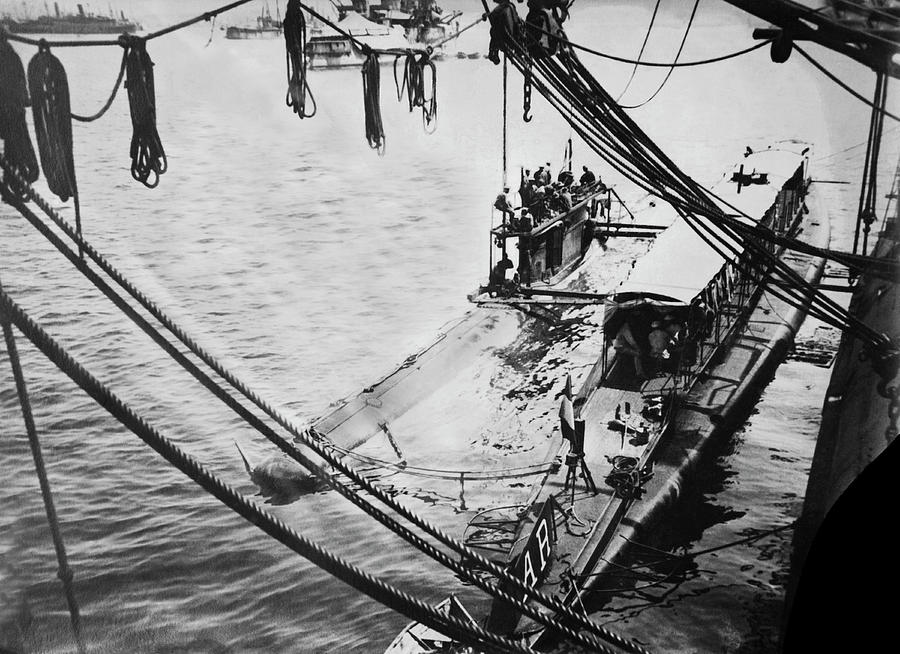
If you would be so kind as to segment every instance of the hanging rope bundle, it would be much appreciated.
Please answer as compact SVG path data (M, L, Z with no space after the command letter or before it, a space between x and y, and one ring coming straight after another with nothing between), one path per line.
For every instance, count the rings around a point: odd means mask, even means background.
M384 152L385 138L380 108L380 71L377 53L369 49L362 68L366 138L370 146L381 154Z
M77 193L74 165L69 91L66 73L61 63L43 44L28 64L28 82L31 95L34 124L42 168L50 190L64 202Z
M427 131L432 132L434 128L428 129L437 116L436 87L436 70L434 64L427 53L416 53L410 50L404 55L398 55L394 62L394 78L398 99L401 100L405 89L410 113L417 107L422 107L423 115L423 122ZM426 68L431 70L431 92L430 97L426 97ZM404 58L404 70L402 84L398 81L397 64Z
M287 74L288 86L286 102L301 119L314 116L317 108L316 103L307 81L307 57L306 53L307 41L306 24L299 0L289 0L283 23L286 51ZM307 110L307 96L311 105L311 110Z
M149 188L154 188L159 184L159 176L167 171L167 161L164 149L157 132L153 62L146 51L145 39L131 38L127 56L126 67L126 87L128 94L133 131L130 149L130 155L132 160L131 171L133 178Z
M36 181L39 175L39 167L27 127L25 109L29 103L24 67L18 55L5 38L0 38L0 137L4 143L4 153L11 166L29 183Z

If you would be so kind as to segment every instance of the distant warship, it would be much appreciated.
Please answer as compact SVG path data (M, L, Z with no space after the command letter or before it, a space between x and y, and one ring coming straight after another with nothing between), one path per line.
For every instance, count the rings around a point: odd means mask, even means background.
M124 13L120 13L120 18L85 13L83 5L77 4L78 14L61 14L58 4L54 2L54 15L49 15L49 9L45 8L48 14L34 18L17 19L9 16L0 17L0 23L12 33L35 34L117 34L125 32L134 32L142 29L140 25L125 18Z

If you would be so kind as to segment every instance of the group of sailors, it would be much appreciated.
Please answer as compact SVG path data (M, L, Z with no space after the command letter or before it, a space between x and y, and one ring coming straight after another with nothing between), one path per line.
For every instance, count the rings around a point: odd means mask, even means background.
M614 339L613 346L619 356L626 356L632 359L634 367L634 374L640 380L646 380L661 372L676 372L679 364L678 359L684 348L685 325L676 315L669 313L662 316L655 314L640 314L627 317L618 330Z
M571 209L577 197L602 185L602 181L586 166L582 166L582 174L576 184L573 172L565 169L558 174L556 181L552 181L551 165L547 162L532 173L529 169L523 171L518 192L522 205L515 209L508 198L510 187L505 187L495 200L494 207L502 213L504 223L510 232L528 232L555 215L565 213Z

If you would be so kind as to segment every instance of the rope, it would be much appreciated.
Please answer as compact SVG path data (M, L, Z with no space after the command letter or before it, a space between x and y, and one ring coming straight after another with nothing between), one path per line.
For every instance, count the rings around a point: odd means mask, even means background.
M377 150L380 155L384 155L385 138L380 108L380 69L378 61L378 54L370 49L362 66L365 123L366 139L372 149Z
M873 109L896 121L900 121L900 117L875 104L854 90L809 55L805 50L794 42L793 48L799 52L802 56L827 77L839 86L856 98Z
M462 29L459 30L453 34L431 45L431 49L436 49L451 40L459 37L460 35L478 24L487 20L489 14L485 13L483 15Z
M25 113L29 101L24 68L18 54L5 39L0 38L0 137L4 142L4 154L10 167L29 184L37 180L39 175L39 167L28 130ZM18 195L18 190L11 190L14 194Z
M112 104L120 87L125 74L128 48L123 42L123 52L121 64L115 84L106 102L98 112L90 116L82 116L75 114L71 114L72 119L82 122L92 122L100 118L105 114Z
M423 123L427 132L432 133L435 128L429 128L432 122L436 120L437 112L436 89L436 67L427 54L418 54L411 50L404 55L397 55L393 65L395 86L397 91L398 100L402 100L404 89L407 96L409 111L413 111L415 107L422 107L423 115ZM431 70L431 96L426 96L426 70ZM404 71L402 83L398 81L398 72L397 65L401 59L404 59Z
M615 100L618 103L628 90L631 84L634 79L653 28L660 5L662 0L656 0L651 19L646 32L637 58L634 63L630 76L625 86Z
M77 186L74 161L70 101L67 77L63 65L50 51L46 45L42 45L30 61L28 67L28 83L32 101L33 118L41 164L49 189L64 202L73 196L77 234L82 233L79 196Z
M441 613L434 608L332 554L316 543L305 538L231 488L147 423L75 360L9 298L5 291L0 290L0 312L5 322L10 320L51 361L75 383L114 417L172 465L233 511L272 537L355 589L410 618L467 643L487 644L505 651L532 652L528 648L478 627Z
M691 14L673 63L662 82L653 94L643 102L635 105L620 105L624 108L631 109L639 108L647 104L654 99L666 84L675 68L683 49L692 26L699 4L699 0L695 0Z
M555 34L545 30L536 25L530 27L553 37L561 44L603 58L621 63L642 67L680 68L701 66L728 60L752 52L770 44L773 39L768 39L734 52L703 59L686 62L675 61L671 62L651 62L617 56L591 48L570 40L562 33Z
M5 340L24 420L29 443L37 474L46 513L56 553L58 564L57 576L62 581L70 615L71 623L79 654L84 654L85 650L81 629L79 608L74 593L73 582L74 576L69 565L49 482L35 425L28 392L22 369L13 331L6 315L0 314ZM4 292L0 283L0 293Z
M60 229L79 244L93 261L171 332L194 354L226 381L293 436L296 440L309 448L367 492L408 520L480 568L486 569L507 584L600 637L632 652L646 652L641 647L587 620L581 619L560 601L528 586L496 564L482 557L406 508L330 452L322 443L322 437L314 432L300 430L220 364L116 270L88 243L72 231L68 224L28 186L29 195ZM191 363L182 355L175 359L207 387L285 453L315 474L319 475L345 497L429 555L492 595L510 603L523 613L598 651L610 651L594 639L563 626L542 611L474 575L468 566L447 557L374 508L322 470L297 448L251 414ZM83 273L86 269L70 252L67 256ZM32 222L27 207L16 205L16 209ZM62 252L66 247L60 239L49 239ZM0 154L0 166L6 167L6 163ZM171 355L174 348L170 344L166 349ZM160 334L153 339L166 341ZM42 234L53 233L44 227ZM125 311L133 319L134 311Z
M239 7L254 0L237 0L235 1L199 15L195 17L148 34L144 39L150 40L190 26L201 21L208 21L218 15Z
M283 25L286 48L287 78L288 84L286 103L301 119L314 116L317 109L316 103L307 81L307 62L306 47L307 41L306 22L298 0L289 0L285 13ZM307 96L313 108L307 111Z
M357 47L365 53L374 52L380 54L402 54L408 51L410 48L397 48L375 49L371 47L351 34L329 19L320 14L313 8L302 2L296 3L311 15L337 32L354 43ZM414 49L416 53L426 54L431 51L428 49Z
M507 149L507 122L508 94L508 65L506 53L504 51L502 70L502 182L505 189L508 185L508 177L507 164L508 160Z
M157 131L153 62L146 50L146 43L144 39L131 38L127 54L126 67L126 79L133 132L130 147L132 177L149 188L155 188L159 182L159 178L167 169L167 161L164 149Z
M695 220L709 220L711 238L718 240L737 255L745 250L762 264L752 274L759 275L761 271L774 271L777 276L773 281L781 288L770 287L772 294L794 305L805 307L811 303L810 315L821 316L830 324L835 324L861 338L881 357L888 356L896 349L888 338L873 331L829 298L818 292L787 264L780 260L759 241L743 237L723 222L724 212L712 202L710 193L681 171L640 129L637 125L612 99L580 62L573 51L559 53L559 61L547 57L534 59L528 55L528 45L509 38L503 45L523 75L533 78L535 86L564 117L582 138L615 169L642 188L669 202Z
M461 475L470 481L495 480L544 474L554 467L552 463L477 471L430 468L389 461L363 454L332 444L331 448L345 456L350 456L364 463L392 469L413 476L441 479L458 479ZM398 450L398 458L403 459Z

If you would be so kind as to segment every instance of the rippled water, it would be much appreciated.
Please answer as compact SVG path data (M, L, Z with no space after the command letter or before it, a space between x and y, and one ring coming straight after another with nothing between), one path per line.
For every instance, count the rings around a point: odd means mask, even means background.
M364 144L359 71L315 71L310 77L320 115L300 122L284 105L284 57L281 42L226 41L202 25L148 45L155 67L160 132L171 168L152 192L132 182L128 170L129 115L122 97L103 120L74 128L85 235L123 271L242 378L301 425L326 410L331 401L361 389L433 338L443 324L468 310L465 296L486 276L489 206L500 185L500 70L485 60L446 59L438 65L439 126L432 136L391 97L393 81L382 79L387 154L380 158ZM84 630L92 652L380 652L406 621L287 551L204 495L95 405L26 342L18 340L75 582ZM813 177L852 183L826 185L837 244L846 246L855 204L868 116L862 106L797 58L777 67L763 50L733 62L675 72L662 94L632 115L691 175L711 183L746 146L796 138L816 143ZM256 493L232 444L238 439L259 456L264 443L213 402L75 272L14 211L0 211L0 272L5 289L91 370L171 438L249 496ZM685 501L683 527L661 535L656 547L704 549L788 522L799 514L828 370L793 360L784 365L745 428L714 454L707 474ZM671 583L603 605L601 619L660 651L767 651L775 640L789 554L790 531L697 559L696 566ZM0 494L0 645L27 652L68 652L75 648L5 350L0 355L0 456L7 466ZM398 587L434 603L459 586L452 577L369 521L331 492L268 508L299 531ZM585 5L574 10L570 37L625 56L638 51L651 5ZM537 101L528 126L519 120L520 81L512 75L510 167L560 160L569 129L549 107ZM118 69L117 51L74 49L58 53L69 72L74 112L87 113L103 103ZM752 22L720 3L703 3L683 57L693 60L748 44ZM455 488L407 487L401 497L458 534L473 507L460 508ZM645 57L664 61L677 48L688 7L661 16ZM617 95L631 72L627 66L592 60L598 79ZM873 76L835 56L815 54L867 94ZM637 102L655 89L665 71L640 71L623 101ZM898 132L890 126L882 156L889 183ZM597 158L575 141L575 160L606 173ZM486 50L486 32L481 25L460 49ZM626 200L642 194L618 183ZM461 590L467 601L483 603L469 588ZM597 257L598 280L609 273ZM27 61L33 49L16 46Z

